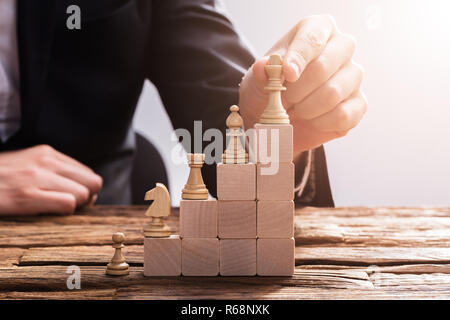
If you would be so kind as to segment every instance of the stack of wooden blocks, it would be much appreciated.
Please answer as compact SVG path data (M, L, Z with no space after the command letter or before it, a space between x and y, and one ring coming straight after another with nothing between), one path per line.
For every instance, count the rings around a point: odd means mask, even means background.
M293 152L293 129L281 103L280 92L285 89L281 84L281 57L273 56L266 68L269 78L269 83L266 89L270 91L269 103L254 131L255 148L250 148L252 162L248 162L249 157L241 144L243 135L241 128L243 123L237 105L230 108L231 113L227 120L229 142L225 151L222 163L217 165L217 199L208 199L208 193L201 176L201 169L204 159L204 154L188 154L191 172L180 203L180 235L160 237L146 237L144 243L144 275L149 276L243 276L293 276L295 266L294 217L294 175Z

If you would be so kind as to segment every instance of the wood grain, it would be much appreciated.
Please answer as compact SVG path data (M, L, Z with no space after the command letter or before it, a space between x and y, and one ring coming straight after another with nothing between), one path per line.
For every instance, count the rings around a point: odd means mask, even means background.
M294 235L294 201L257 201L257 232L258 238L292 238Z
M256 239L220 239L219 243L220 247L220 274L224 276L256 276Z
M288 201L294 199L294 163L271 163L272 168L269 173L273 170L274 174L265 173L264 170L268 170L269 166L257 163L257 200L284 200Z
M255 128L257 140L257 162L261 163L280 162L293 162L293 129L292 125L262 124L255 124ZM272 137L278 137L278 141L276 140L272 141ZM279 155L272 155L273 151Z
M97 206L77 212L74 216L5 217L0 218L0 299L190 299L194 298L271 299L450 299L450 208L297 208L295 213L296 267L294 276L288 278L278 277L179 277L147 278L143 276L143 243L142 228L148 221L144 215L146 207ZM131 268L131 274L125 277L115 278L105 276L105 267L112 257L111 234L117 230L126 233L127 241L123 253ZM81 269L81 290L68 290L66 284L67 277L66 270L68 265L78 265ZM179 209L173 209L168 221L175 233L178 229Z
M257 239L257 275L262 276L290 276L294 273L295 265L295 259L294 255L295 247L295 243L293 238L289 239Z
M179 236L174 235L167 238L144 238L144 276L181 276L181 240Z
M219 273L219 240L216 238L182 238L182 275L187 276L217 276Z
M256 201L224 201L218 200L218 232L219 238L228 239L234 238L249 239L256 239L257 227L257 218Z
M180 236L183 238L216 238L218 234L217 228L218 210L218 201L215 199L210 199L208 200L181 200L180 205Z
M256 166L254 163L240 164L223 164L221 163L217 165L217 194L218 200L256 200Z

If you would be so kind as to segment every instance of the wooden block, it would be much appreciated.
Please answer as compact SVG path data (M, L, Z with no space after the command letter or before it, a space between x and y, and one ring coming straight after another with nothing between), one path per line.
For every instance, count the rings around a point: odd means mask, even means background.
M261 124L257 123L255 126L256 135L257 139L256 143L257 155L257 162L261 163L280 162L293 162L293 129L292 125L286 124Z
M294 274L295 264L295 242L293 238L288 239L257 239L257 275L262 276L291 276Z
M217 165L217 196L219 200L256 200L256 164L252 163L242 164L225 164L221 163Z
M256 276L256 239L220 239L220 274L223 276Z
M223 239L224 238L232 239L236 238L247 239L256 239L256 201L219 201L218 204L219 209L218 218L218 230L219 238Z
M217 276L219 272L219 240L216 238L182 238L182 275L187 276Z
M270 167L266 165L260 164L257 165L257 200L294 200L294 163L271 163Z
M177 235L173 235L166 238L144 238L144 276L181 276L181 238Z
M294 201L257 201L257 234L258 238L289 238L294 237Z
M180 236L183 238L217 238L217 225L218 205L216 199L210 199L208 200L181 200L180 205Z

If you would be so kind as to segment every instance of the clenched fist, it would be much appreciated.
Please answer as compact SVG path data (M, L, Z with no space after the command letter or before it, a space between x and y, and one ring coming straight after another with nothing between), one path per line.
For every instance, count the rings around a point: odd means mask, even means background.
M246 128L252 127L259 119L267 104L268 93L263 89L268 80L264 68L271 54L280 54L283 58L283 74L287 91L282 93L282 99L294 129L294 155L298 155L303 151L315 148L330 140L346 135L348 131L358 124L366 111L367 103L364 95L360 90L363 74L362 68L352 60L355 50L355 41L353 37L342 33L338 30L332 17L325 15L323 16L312 16L302 20L270 49L264 57L256 61L243 79L240 88L240 104L241 112L246 122Z
M55 150L49 146L43 145L17 151L0 153L0 215L12 215L21 214L28 215L42 213L70 214L78 207L87 204L100 190L102 186L102 178L96 174L89 168L75 160Z

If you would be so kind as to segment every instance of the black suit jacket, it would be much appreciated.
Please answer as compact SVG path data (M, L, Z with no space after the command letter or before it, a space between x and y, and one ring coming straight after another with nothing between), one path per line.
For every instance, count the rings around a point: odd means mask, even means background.
M40 144L47 144L91 167L104 177L104 188L99 198L100 203L129 203L131 198L129 182L135 142L131 124L136 105L145 79L149 79L157 88L174 127L193 130L193 120L203 120L203 130L210 128L224 128L229 106L238 102L238 85L244 73L254 61L253 57L215 0L19 0L18 5L18 34L21 92L22 121L21 130L5 144L0 146L0 150L13 150ZM67 6L77 4L81 9L81 30L69 30L66 26ZM213 165L204 169L204 178L211 192L215 194L215 174ZM321 194L330 206L331 195L327 184ZM318 167L327 177L324 157Z

